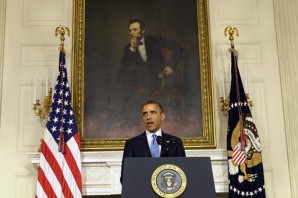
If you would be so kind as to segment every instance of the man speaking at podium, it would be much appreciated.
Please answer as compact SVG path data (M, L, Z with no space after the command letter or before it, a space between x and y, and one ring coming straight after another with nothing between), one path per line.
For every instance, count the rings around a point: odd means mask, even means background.
M137 136L126 141L123 154L121 176L120 180L122 184L123 176L124 158L133 157L186 157L185 152L182 141L180 138L164 133L161 129L161 123L165 118L165 114L162 106L159 102L155 101L148 101L143 105L142 114L142 119L146 129L146 131L140 135Z

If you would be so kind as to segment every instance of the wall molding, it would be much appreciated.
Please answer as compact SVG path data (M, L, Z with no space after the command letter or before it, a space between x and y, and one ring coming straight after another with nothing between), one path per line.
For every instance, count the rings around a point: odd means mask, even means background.
M0 108L1 110L2 101L2 92L3 74L4 56L5 31L6 12L6 0L0 0ZM1 111L0 112L0 121L1 119ZM0 123L0 129L1 127L1 121Z
M282 90L282 94L284 114L285 129L287 144L288 160L290 172L289 175L290 176L291 188L292 197L298 197L298 168L297 164L298 158L298 146L297 141L298 135L297 131L298 125L297 118L298 120L298 108L297 99L298 95L296 86L298 85L298 56L297 58L298 51L297 47L298 43L297 37L298 27L297 15L298 9L298 1L287 0L281 1L277 0L273 0L275 16L275 20L277 39L279 63L281 86Z

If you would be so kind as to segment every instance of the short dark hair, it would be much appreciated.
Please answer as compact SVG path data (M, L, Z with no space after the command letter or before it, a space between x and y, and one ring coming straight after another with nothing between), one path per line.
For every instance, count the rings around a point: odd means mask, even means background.
M137 18L133 18L131 19L130 19L128 23L128 27L133 23L139 23L140 25L140 29L142 30L146 28L145 23L142 19Z
M150 104L154 104L158 106L161 111L162 114L163 112L163 108L161 104L157 101L151 100L147 101L147 102L143 104L142 108L146 105Z

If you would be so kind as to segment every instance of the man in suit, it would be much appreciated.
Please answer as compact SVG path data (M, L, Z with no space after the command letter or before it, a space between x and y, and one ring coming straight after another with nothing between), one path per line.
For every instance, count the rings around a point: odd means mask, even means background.
M124 158L131 157L186 157L185 152L182 141L180 138L164 133L161 129L161 124L165 117L165 113L163 112L163 108L159 102L155 101L148 101L143 105L142 114L142 119L146 129L146 131L140 135L137 136L126 141L123 154L121 176L120 180L122 184L124 162ZM153 136L157 134L157 139L158 143L157 152L153 151L154 140Z
M145 36L146 27L144 22L140 19L130 19L128 24L128 28L130 36L130 43L124 47L124 51L123 56L120 63L121 67L121 73L130 85L133 92L141 93L145 91L150 94L157 91L161 88L161 78L166 77L169 79L174 77L175 70L180 60L182 52L182 46L176 42L161 36ZM170 79L168 85L169 86L174 86Z
M158 96L163 89L175 89L175 71L182 54L182 48L180 44L174 41L161 36L146 36L145 34L146 28L143 20L137 18L135 19L129 19L128 28L130 36L130 43L125 46L124 49L123 56L120 63L121 68L118 74L119 86L121 86L123 91L126 103L125 108L127 107L131 109L123 109L124 112L128 112L125 119L127 126L123 125L122 127L129 127L133 125L128 123L129 122L136 121L136 113L130 108L136 104L141 105L145 98Z

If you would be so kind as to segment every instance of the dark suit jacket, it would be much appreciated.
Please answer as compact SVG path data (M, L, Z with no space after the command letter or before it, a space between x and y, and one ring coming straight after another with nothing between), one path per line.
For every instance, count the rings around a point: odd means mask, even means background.
M121 78L122 83L130 83L124 86L134 88L137 86L139 88L146 88L150 91L156 90L160 86L158 74L167 66L171 66L174 71L180 60L182 53L182 48L180 44L171 40L165 38L161 36L145 36L145 46L147 58L147 62L143 61L138 50L134 52L130 50L130 44L126 45L124 48L123 56L121 60L121 68L119 78Z
M140 135L126 141L124 149L122 163L121 177L120 180L122 184L123 171L124 163L124 158L131 157L152 157L151 154L146 134L146 132L145 132ZM180 138L170 135L166 133L162 132L162 138L165 140L174 140L175 142L169 149L167 152L162 146L160 157L184 157L186 156L182 141Z

